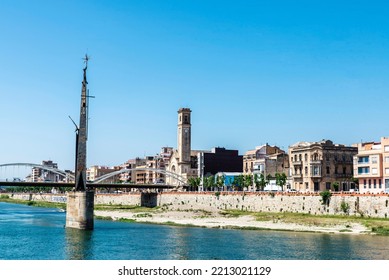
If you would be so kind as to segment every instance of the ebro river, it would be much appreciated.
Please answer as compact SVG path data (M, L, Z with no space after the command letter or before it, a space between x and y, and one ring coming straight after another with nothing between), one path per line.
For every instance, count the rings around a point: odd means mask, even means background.
M284 260L288 259L307 260L331 260L376 259L385 260L389 259L389 237L384 236L308 233L261 230L239 230L196 228L96 220L94 231L82 231L65 228L65 213L53 208L43 208L7 203L0 203L0 259L5 260L157 260Z

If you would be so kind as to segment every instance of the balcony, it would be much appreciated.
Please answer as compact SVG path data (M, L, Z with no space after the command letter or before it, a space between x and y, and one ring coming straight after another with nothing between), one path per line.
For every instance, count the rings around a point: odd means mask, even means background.
M302 178L302 174L294 174L291 176L295 179L301 179Z
M322 176L321 172L318 173L312 174L311 173L311 177L314 178L321 178Z
M343 174L335 174L335 177L338 178L352 178L353 176L353 174L348 174L350 173L346 174L341 173Z
M357 164L360 165L367 165L371 162L370 161L368 156L364 156L362 157L358 157L357 160Z
M292 164L295 165L302 165L302 161L293 161Z

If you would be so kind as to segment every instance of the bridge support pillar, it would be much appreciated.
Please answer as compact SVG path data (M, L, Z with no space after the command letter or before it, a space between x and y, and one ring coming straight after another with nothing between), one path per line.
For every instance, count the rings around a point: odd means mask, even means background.
M93 214L94 206L94 191L82 191L78 192L69 192L67 196L67 202L66 223L66 227L79 229L86 230L92 230L94 226L94 212Z

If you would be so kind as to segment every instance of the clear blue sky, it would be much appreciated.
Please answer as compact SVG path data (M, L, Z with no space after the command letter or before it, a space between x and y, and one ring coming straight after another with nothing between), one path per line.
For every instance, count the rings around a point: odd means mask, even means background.
M61 169L74 169L74 127L67 115L78 121L83 62L82 58L87 51L91 57L88 72L90 94L97 96L90 104L90 117L88 149L88 165L116 165L134 157L157 154L162 146L176 146L177 110L181 107L190 107L192 111L192 149L210 149L216 146L238 149L242 155L248 150L267 142L285 148L299 141L316 141L327 139L347 145L361 141L378 141L381 136L389 136L389 3L385 1L183 1L47 1L0 0L0 122L0 163L19 162L37 162L48 159L56 161Z

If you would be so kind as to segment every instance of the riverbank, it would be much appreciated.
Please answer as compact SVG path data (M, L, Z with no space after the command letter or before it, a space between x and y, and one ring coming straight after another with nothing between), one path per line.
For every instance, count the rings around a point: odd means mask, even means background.
M295 215L292 213L285 213L282 215L275 213L257 213L238 211L230 211L210 212L198 210L188 211L167 211L159 209L152 210L148 210L140 208L120 210L95 210L95 215L100 218L105 219L146 223L175 225L214 228L262 230L274 230L306 232L335 233L333 234L370 234L374 233L371 228L365 225L360 221L355 221L352 219L328 217L327 216Z
M209 209L205 210L199 207L198 209L182 209L166 204L161 207L142 207L138 205L133 205L111 204L95 204L95 209L94 213L96 218L146 223L201 227L214 228L226 228L260 230L273 230L348 234L368 234L389 235L389 220L384 218L368 217L360 217L352 215L327 215L300 213L295 213L286 211L278 212L270 212L239 210L229 210ZM31 206L48 207L66 209L66 204L46 201L31 201L11 198L7 195L0 195L0 202L19 203Z

